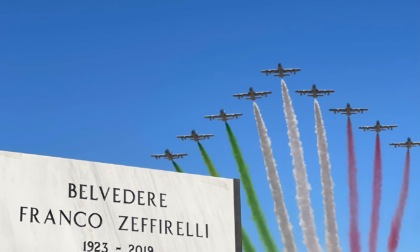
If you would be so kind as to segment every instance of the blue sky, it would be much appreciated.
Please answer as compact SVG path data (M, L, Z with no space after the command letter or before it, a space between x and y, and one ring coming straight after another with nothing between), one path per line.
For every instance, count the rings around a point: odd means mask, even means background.
M239 177L223 123L206 121L202 116L217 113L222 107L228 112L245 113L242 118L230 123L242 149L271 229L280 247L281 241L274 214L251 103L233 98L232 93L245 92L252 85L256 91L271 90L274 94L258 102L270 135L299 251L304 251L295 197L295 186L281 97L279 79L258 73L261 69L274 68L280 61L286 67L300 67L303 71L286 79L290 91L310 88L314 82L320 88L336 89L336 94L319 99L327 129L335 190L339 233L343 251L348 251L348 203L346 133L346 117L327 112L328 108L343 107L348 102L357 107L368 107L367 114L352 116L355 134L360 200L360 223L362 248L367 251L375 134L360 131L355 127L374 124L377 119L386 124L399 124L397 129L382 134L384 184L378 245L378 251L385 251L391 221L398 199L402 175L405 150L391 148L387 143L404 140L409 136L420 142L418 99L419 89L419 2L364 1L340 2L331 1L301 2L267 1L258 3L214 1L207 3L192 1L163 1L159 2L113 1L4 1L0 2L0 107L0 149L5 150L169 170L173 170L171 163L150 158L150 154L163 152L167 147L176 152L186 152L190 155L177 163L188 173L208 174L195 143L176 140L175 135L187 134L194 128L200 133L215 133L215 138L203 144L222 176L232 178ZM323 212L312 99L291 94L299 124L307 167L318 234L325 248ZM420 247L420 205L416 200L420 187L418 180L419 150L413 148L410 193L402 228L399 251L411 252ZM262 249L244 197L242 203L243 223L258 248Z

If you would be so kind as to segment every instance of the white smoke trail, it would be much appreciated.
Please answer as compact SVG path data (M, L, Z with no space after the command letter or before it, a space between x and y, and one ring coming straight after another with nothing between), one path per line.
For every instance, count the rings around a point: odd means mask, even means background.
M257 124L258 131L260 139L260 143L263 155L266 168L267 176L271 189L275 207L275 211L280 230L282 235L282 239L284 246L284 252L295 252L297 251L292 230L292 226L290 223L289 218L285 204L282 190L277 170L277 166L274 158L272 152L271 142L264 122L258 106L255 102L253 104L255 117Z
M322 190L324 205L324 209L325 229L326 243L327 251L332 252L341 252L337 228L335 207L334 198L334 193L333 189L334 185L331 175L331 167L329 157L326 133L319 104L315 99L314 104L316 127L317 140L318 144L318 152L321 171Z
M300 226L302 227L304 239L304 244L306 245L308 252L318 252L322 251L316 232L313 211L311 206L310 191L310 186L307 180L306 166L303 157L303 151L300 140L300 136L297 125L297 121L285 81L281 80L282 89L283 103L287 126L288 127L289 145L291 149L291 153L293 160L293 164L294 168L293 172L296 184L297 196L296 196L300 213Z

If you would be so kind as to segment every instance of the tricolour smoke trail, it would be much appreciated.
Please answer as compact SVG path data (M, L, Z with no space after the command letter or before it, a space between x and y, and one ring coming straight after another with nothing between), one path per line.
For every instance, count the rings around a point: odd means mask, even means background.
M271 142L268 136L268 133L264 122L257 104L254 102L253 104L255 117L256 119L258 131L260 138L260 143L265 163L267 175L271 190L274 201L276 215L280 230L282 235L282 239L284 246L284 250L287 252L295 252L297 251L292 230L292 226L289 220L289 218L285 204L282 190L277 170L277 166L274 158L272 152Z
M182 173L183 173L183 171L179 165L174 161L172 159L172 162L176 171Z
M378 132L376 136L375 148L374 171L373 189L372 208L369 239L369 252L377 252L377 242L379 222L380 219L379 212L381 200L382 182L382 163L381 150L380 135Z
M409 184L410 168L410 153L408 149L407 151L403 179L398 206L392 222L391 231L388 240L388 252L395 252L398 246L399 240L399 235L401 227L402 220L408 195Z
M198 142L198 145L206 165L211 176L217 177L221 177L220 176L209 156L200 142ZM244 252L256 252L256 250L244 228L242 228L242 243Z
M352 125L350 117L348 117L347 129L348 143L348 175L349 189L350 221L350 246L351 252L360 252L361 249L360 244L360 234L358 226L358 202L357 179L357 171L355 154L354 147L354 142L352 129Z
M300 136L297 125L297 121L285 81L281 80L282 89L283 103L287 126L288 127L289 145L291 149L291 154L293 158L293 164L294 168L293 172L296 183L297 195L296 196L300 213L300 224L303 230L304 242L307 248L308 252L318 252L322 251L316 232L314 220L313 210L311 206L310 191L310 186L307 180L306 166L303 157L303 151L300 140Z
M331 166L329 157L327 140L325 128L319 104L315 99L314 104L318 149L319 160L321 169L321 174L322 190L324 206L325 231L327 251L332 252L341 252L339 241L336 217L334 198L334 192L333 188L334 186L331 174Z
M277 247L267 226L265 218L262 211L254 188L251 179L247 166L244 160L238 144L236 139L228 123L225 123L230 143L232 147L233 154L238 166L238 168L240 175L241 181L245 190L248 204L251 210L253 219L257 227L260 236L266 249L266 251L271 252L276 252L278 251Z

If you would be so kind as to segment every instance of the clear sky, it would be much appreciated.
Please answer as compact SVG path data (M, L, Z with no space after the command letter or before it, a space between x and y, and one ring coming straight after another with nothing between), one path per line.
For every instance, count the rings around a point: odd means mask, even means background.
M187 152L190 156L177 162L187 173L208 174L195 142L180 141L175 136L189 133L194 128L200 133L216 134L213 140L202 142L223 177L239 178L223 123L205 120L202 116L216 113L223 107L227 112L244 113L243 117L230 123L242 149L270 228L280 247L281 240L274 214L251 103L233 98L232 93L246 92L251 85L256 91L271 90L274 94L258 102L270 135L299 252L304 250L295 197L295 185L282 103L279 79L261 74L260 69L274 68L280 61L285 67L300 67L303 71L286 79L298 119L307 167L316 222L321 244L325 248L320 172L317 153L312 98L302 97L292 92L297 89L309 89L314 82L321 88L336 89L336 94L319 99L327 130L335 190L339 235L343 251L349 251L348 236L349 224L346 137L346 117L328 112L328 108L343 107L348 101L355 107L367 107L369 112L353 117L359 181L361 242L363 250L367 250L368 241L375 133L362 132L355 127L374 124L377 119L384 124L399 124L393 132L382 132L383 168L383 195L378 245L378 251L385 251L392 217L395 210L401 184L405 150L392 148L387 144L394 141L405 141L408 136L420 142L419 83L419 1L289 1L262 1L256 2L232 1L212 1L208 3L193 1L47 1L0 1L0 149L4 150L162 169L173 170L171 162L151 159L150 154L161 153L168 147L175 152ZM414 252L420 247L420 204L418 200L420 152L420 148L412 150L412 171L409 197L402 227L399 251ZM244 197L242 201L243 224L261 252L262 247Z

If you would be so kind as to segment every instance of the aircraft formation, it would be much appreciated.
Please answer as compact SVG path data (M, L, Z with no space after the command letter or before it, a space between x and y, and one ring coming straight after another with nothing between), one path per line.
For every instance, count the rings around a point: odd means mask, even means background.
M301 68L284 68L280 62L275 69L269 69L259 71L267 75L283 78L301 71ZM254 91L253 87L250 87L247 93L241 93L233 94L233 96L239 99L246 98L244 99L254 101L258 99L266 97L273 92L269 91ZM311 89L305 90L296 90L295 92L301 95L306 95L315 99L335 92L335 90L325 89L318 89L315 83L313 84ZM224 122L230 120L237 119L244 114L240 113L226 113L222 108L219 113L219 114L203 116L210 120L220 120ZM367 108L352 108L349 102L344 108L333 108L328 110L336 114L338 113L349 116L368 111ZM371 126L362 126L358 128L367 131L374 131L378 133L385 130L392 130L399 126L395 125L381 125L378 119L375 125ZM181 135L176 137L182 140L190 139L197 142L201 140L209 139L215 135L211 134L197 134L195 130L192 130L190 135ZM150 156L158 159L162 158L170 160L181 158L187 155L186 153L176 154L171 153L167 148L163 154L154 154ZM420 142L413 142L409 136L406 142L402 142L390 143L391 146L397 147L401 147L409 149L413 147L420 146Z

